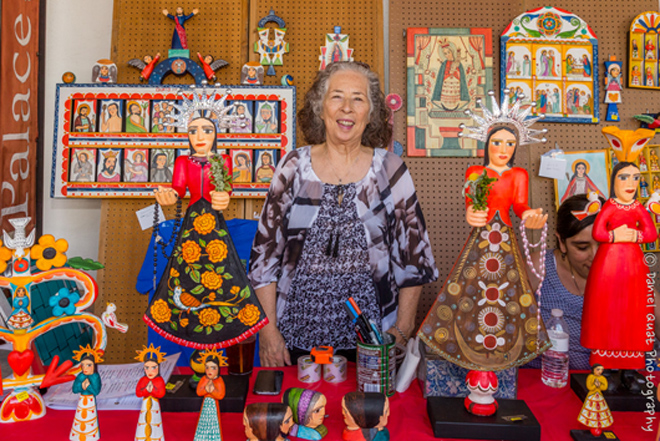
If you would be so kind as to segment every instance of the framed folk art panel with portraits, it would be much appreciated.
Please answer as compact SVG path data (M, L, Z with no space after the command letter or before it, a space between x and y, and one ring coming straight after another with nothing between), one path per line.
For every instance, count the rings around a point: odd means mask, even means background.
M175 158L188 151L188 135L168 126L178 111L176 107L181 101L181 94L188 97L192 96L187 86L166 86L95 84L58 84L57 92L51 197L89 197L93 198L152 197L154 188L170 185ZM223 99L226 92L226 103L235 107L229 112L236 115L235 126L217 131L217 149L236 157L232 150L241 150L248 159L240 179L234 181L233 195L237 197L265 197L270 185L266 168L277 163L286 153L295 147L295 116L296 101L295 88L290 86L231 86L216 90L216 99ZM252 157L259 160L261 170L257 174ZM265 160L263 152L269 152Z
M577 16L565 10L549 7L542 7L525 12L514 19L501 35L501 50L500 75L502 98L505 87L513 92L510 96L513 101L523 96L523 106L532 106L530 116L544 114L546 122L579 123L599 123L598 78L598 41L595 34L586 22Z

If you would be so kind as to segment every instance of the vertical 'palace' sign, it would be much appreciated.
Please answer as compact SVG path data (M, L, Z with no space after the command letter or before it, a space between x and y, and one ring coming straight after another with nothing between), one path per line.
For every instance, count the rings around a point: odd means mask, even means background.
M39 0L3 0L1 13L0 62L0 141L0 229L9 230L8 218L30 216L35 222L36 170L36 139L38 135L38 113L37 109L38 77L39 14Z

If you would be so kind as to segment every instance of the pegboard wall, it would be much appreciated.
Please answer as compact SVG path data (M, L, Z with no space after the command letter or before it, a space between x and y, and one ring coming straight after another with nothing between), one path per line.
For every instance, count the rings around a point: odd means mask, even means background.
M265 76L264 83L268 85L278 85L283 74L292 75L297 91L298 109L302 108L304 96L311 86L319 67L320 47L325 45L325 34L333 32L334 26L341 26L341 34L349 34L349 47L354 49L353 59L369 64L382 80L384 67L383 52L383 27L382 0L374 0L356 1L352 0L314 1L288 0L264 1L252 0L250 4L250 42L249 47L250 61L258 61L258 54L253 52L254 43L257 39L257 23L272 10L285 21L287 30L284 40L290 44L290 53L283 55L283 66L276 66L276 76ZM297 140L299 146L305 145L301 130L298 126Z
M221 58L230 64L215 73L221 84L237 84L242 66L247 59L247 24L248 0L185 0L177 1L155 0L145 1L115 0L114 5L111 57L118 67L118 83L131 84L139 83L140 70L130 67L127 62L134 58L142 59L146 54L155 57L156 53L161 53L161 61L167 58L175 26L172 20L163 15L163 9L167 9L170 14L175 15L177 6L183 7L185 14L190 14L195 7L200 12L185 23L185 27L190 51L190 58L197 61L197 51L203 56L210 54L217 60ZM163 81L167 84L193 84L192 77L169 75Z
M595 32L599 43L600 97L605 96L602 75L604 68L603 62L613 55L624 62L624 72L627 72L628 33L631 21L641 12L658 9L658 2L654 0L581 0L545 2L535 1L447 0L440 5L436 1L413 0L404 2L391 1L389 13L389 60L390 92L400 94L406 103L406 29L410 27L490 27L493 31L493 53L500 54L500 35L512 19L526 11L548 5L567 10L585 20ZM460 195L465 171L469 165L483 163L480 158L405 158L412 174L425 216L440 277L438 281L424 288L418 311L419 324L431 306L456 260L468 236L470 228L462 215L464 203ZM553 180L537 177L541 155L555 147L555 143L565 151L603 149L609 147L601 131L602 127L614 124L605 122L606 105L600 102L601 124L537 123L538 127L548 127L547 143L518 149L515 166L527 168L530 175L530 207L541 207L549 213L548 247L554 248L555 213ZM624 129L636 129L640 126L632 116L647 111L657 112L660 92L624 88L619 109L622 121L616 125ZM405 108L395 114L395 138L405 145L406 120ZM494 84L499 85L500 60L497 54L493 59ZM535 231L529 239L537 241L541 234ZM495 95L499 97L499 87Z

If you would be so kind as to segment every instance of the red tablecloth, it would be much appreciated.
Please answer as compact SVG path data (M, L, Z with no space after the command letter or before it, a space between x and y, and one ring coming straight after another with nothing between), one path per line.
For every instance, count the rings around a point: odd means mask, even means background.
M542 441L571 441L569 430L581 428L576 419L582 404L569 387L557 390L546 386L540 381L540 370L521 369L519 375L519 398L525 400L542 426ZM419 385L416 380L407 392L391 397L391 415L388 427L393 441L429 441L434 440L426 410L426 401L422 396ZM67 441L75 411L58 411L49 409L45 417L31 422L7 424L0 424L0 441L42 441ZM328 398L326 425L330 434L323 440L332 441L341 440L343 425L340 400L345 393L355 389L355 366L350 364L347 381L338 385L320 382L310 386L297 381L295 367L285 367L284 387L305 387L322 391ZM139 411L101 411L99 418L102 441L133 441ZM644 432L641 425L645 425L646 413L614 412L614 424L612 428L621 441L655 441L655 433ZM166 440L193 441L198 415L194 413L164 413L164 432ZM224 413L222 417L222 428L225 441L245 441L241 414ZM248 403L260 401L278 401L278 397L257 396L249 392ZM252 374L250 392L256 375ZM653 431L658 426L654 422Z

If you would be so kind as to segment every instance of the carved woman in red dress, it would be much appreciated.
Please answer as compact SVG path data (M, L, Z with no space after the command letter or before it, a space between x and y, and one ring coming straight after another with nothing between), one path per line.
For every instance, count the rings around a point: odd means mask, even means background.
M466 181L474 181L484 172L496 181L492 183L486 201L486 210L476 210L467 197L466 221L474 228L443 288L421 327L419 336L432 350L451 362L467 369L482 371L497 371L521 365L535 358L550 346L541 323L537 319L538 307L530 286L509 213L511 207L530 229L543 228L547 219L541 208L531 209L528 204L528 176L526 170L512 166L518 144L527 144L539 141L532 137L543 132L528 129L535 120L525 120L530 110L520 111L520 100L510 109L507 89L501 110L495 101L493 114L484 108L484 118L474 117L481 128L471 128L475 135L466 135L485 142L487 146L483 166L471 166L466 173ZM478 415L489 415L495 412L496 404Z
M143 400L135 436L136 441L164 441L162 417L162 413L160 408L159 399L164 397L166 392L165 383L160 374L160 364L164 359L165 354L161 352L151 344L148 348L146 345L142 351L137 351L139 355L135 358L144 363L143 364L145 375L139 380L136 389L136 396L142 398Z
M615 127L604 127L603 132L608 139L619 161L612 171L610 197L597 216L593 228L593 236L600 244L590 270L586 285L582 324L581 345L592 350L590 364L598 363L609 369L643 369L645 365L644 353L652 349L654 338L647 335L647 330L654 331L653 317L647 317L647 313L654 313L653 304L648 304L647 267L639 244L656 241L657 233L650 215L636 199L637 191L641 176L639 168L633 162L641 152L644 146L654 135L653 130L622 131Z

